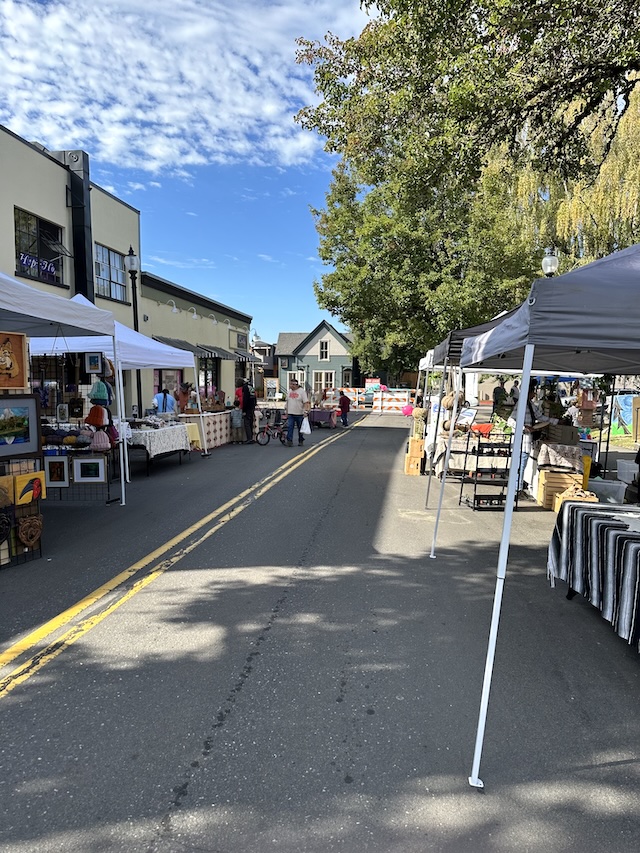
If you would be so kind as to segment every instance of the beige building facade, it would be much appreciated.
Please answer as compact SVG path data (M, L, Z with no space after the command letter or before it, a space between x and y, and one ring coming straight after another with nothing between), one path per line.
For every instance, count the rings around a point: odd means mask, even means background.
M135 404L148 409L155 392L168 385L171 391L181 381L197 384L206 403L222 391L232 396L236 377L250 375L251 354L247 343L253 317L143 271L132 278L125 268L125 258L132 248L144 268L144 253L140 243L140 212L91 181L89 157L84 151L50 151L38 144L26 141L0 125L0 270L34 287L69 299L80 293L98 307L112 311L119 323L197 354L197 382L191 372L143 370L139 376L125 375L125 415L130 415ZM79 393L66 378L68 365L59 358L56 365L44 365L42 358L38 364L41 381L57 391L42 400L63 402L65 394Z

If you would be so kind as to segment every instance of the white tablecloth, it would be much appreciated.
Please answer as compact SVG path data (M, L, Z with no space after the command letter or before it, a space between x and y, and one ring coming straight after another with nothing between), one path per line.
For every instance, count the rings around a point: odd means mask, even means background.
M150 458L160 455L181 450L190 451L190 445L188 433L185 425L179 423L178 425L145 430L132 429L129 444L144 447Z

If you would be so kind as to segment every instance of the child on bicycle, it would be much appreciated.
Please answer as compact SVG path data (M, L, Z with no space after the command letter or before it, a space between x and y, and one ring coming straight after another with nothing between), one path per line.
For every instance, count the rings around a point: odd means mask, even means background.
M236 397L233 404L233 408L231 412L231 443L236 444L243 444L246 438L244 426L243 414L238 397Z

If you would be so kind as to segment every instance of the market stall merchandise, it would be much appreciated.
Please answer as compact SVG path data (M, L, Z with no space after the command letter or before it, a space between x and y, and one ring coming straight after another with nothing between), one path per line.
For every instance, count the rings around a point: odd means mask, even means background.
M177 422L165 421L153 416L146 419L132 424L127 443L131 449L141 449L144 453L147 477L149 476L153 460L158 458L176 454L180 465L184 454L188 457L191 445L187 425Z
M493 330L464 341L461 358L463 368L481 369L486 371L517 370L522 373L522 387L528 386L532 370L537 369L568 375L579 373L640 374L640 356L638 282L640 278L640 245L636 245L560 276L534 280L528 299L508 318ZM483 787L479 772L508 556L512 512L507 501L497 568L496 585L472 770L469 782L473 787ZM524 407L517 414L514 455L520 453L524 423ZM516 473L513 467L509 479L508 494L515 495L517 483Z
M606 505L568 500L564 502L556 523L548 553L548 573L553 584L557 578L567 583L572 592L582 594L611 623L616 633L630 644L638 647L640 640L640 588L638 582L640 575L640 508L623 505Z

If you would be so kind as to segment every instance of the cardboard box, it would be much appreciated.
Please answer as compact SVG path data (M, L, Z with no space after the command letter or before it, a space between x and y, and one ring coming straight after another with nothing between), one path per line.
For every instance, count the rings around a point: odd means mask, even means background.
M424 438L410 438L408 448L408 456L415 458L421 458L424 454Z
M573 484L582 486L583 475L580 473L572 473L549 470L541 470L538 475L538 484L537 503L547 509L553 509L555 496L563 492Z
M422 474L423 461L423 457L412 457L406 454L405 459L404 474L415 476Z
M548 441L552 443L570 445L577 445L579 441L580 436L577 428L572 426L557 424L559 425L550 425L545 429L548 437Z
M599 502L597 495L589 492L578 491L577 494L573 487L570 487L562 493L556 494L554 499L553 510L557 514L565 500L592 502Z

